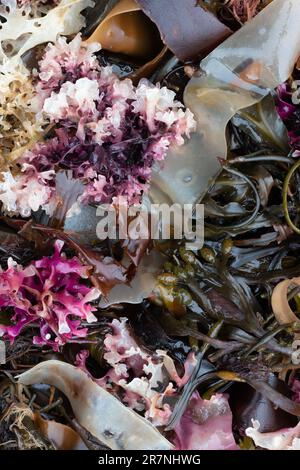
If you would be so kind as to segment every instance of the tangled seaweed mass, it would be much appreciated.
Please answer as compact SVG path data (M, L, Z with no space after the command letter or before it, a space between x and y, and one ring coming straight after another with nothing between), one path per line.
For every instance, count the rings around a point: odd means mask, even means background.
M112 0L0 0L0 434L0 449L187 450L300 450L299 300L300 270L299 182L300 130L299 65L300 49L299 0ZM101 240L97 236L97 207L102 203L115 210L120 199L130 207L143 203L151 215L151 204L204 204L204 247L187 247L184 239L152 239L150 233L142 239L132 236ZM135 215L123 216L129 224Z

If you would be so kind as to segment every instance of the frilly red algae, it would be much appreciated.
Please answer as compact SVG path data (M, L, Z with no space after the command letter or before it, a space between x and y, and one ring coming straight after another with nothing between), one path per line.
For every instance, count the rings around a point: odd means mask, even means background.
M230 119L239 111L256 103L289 77L300 54L300 31L298 23L300 12L300 3L296 0L274 0L271 4L218 47L200 63L201 70L198 76L193 77L185 89L184 102L192 111L198 123L198 128L189 141L178 150L172 149L169 153L164 170L153 178L152 193L154 199L167 199L182 203L195 202L201 197L220 170L219 159L226 159L227 149L225 130Z
M1 14L7 21L3 23L0 32L0 63L8 57L2 47L4 42L12 41L17 47L14 51L13 56L10 51L10 56L15 63L19 61L24 53L38 45L50 41L55 42L59 34L64 35L70 35L76 33L84 24L84 19L81 14L82 10L94 4L92 0L62 0L59 5L50 10L45 16L38 19L30 17L30 11L26 9L16 8L16 0L2 0ZM17 42L20 37L24 38L21 41ZM53 28L48 28L50 23Z
M167 426L172 412L171 407L172 399L176 399L181 390L188 382L195 368L197 361L195 354L187 348L183 355L177 352L183 367L177 370L175 363L171 356L171 352L164 349L149 350L136 333L136 323L134 332L127 324L127 318L121 316L120 320L114 319L110 325L113 333L107 332L103 343L105 347L103 358L111 368L107 372L101 379L93 379L108 391L114 390L117 395L126 406L141 413L146 418L156 427ZM84 350L76 356L76 365L90 375L86 365L86 361L89 355L88 351ZM155 346L166 347L166 343L159 339Z
M125 406L116 398L94 382L81 370L66 363L54 360L43 362L19 376L19 383L26 385L41 383L46 383L55 386L65 394L69 400L76 418L80 424L107 446L114 450L170 450L174 447L146 420Z
M39 63L39 74L35 84L35 90L40 102L40 113L49 127L54 127L51 138L43 142L38 142L19 159L20 173L14 176L10 171L3 172L0 184L0 199L3 204L3 210L10 215L19 214L25 217L40 207L51 215L56 202L55 173L61 169L70 169L73 177L85 182L84 190L78 199L78 203L112 203L117 196L125 196L130 204L140 201L141 195L148 191L153 163L163 161L169 146L183 143L183 135L187 136L195 127L195 122L191 113L176 100L174 92L165 87L155 86L144 79L135 87L130 79L120 80L110 67L101 67L95 54L101 46L97 43L87 44L82 42L79 34L74 39L68 42L65 38L60 38L53 44L47 46L43 57Z
M39 345L47 345L56 350L74 336L78 338L84 338L87 334L87 329L81 327L81 320L85 320L89 323L97 320L93 313L97 309L90 304L100 296L100 291L94 288L90 288L81 281L88 278L90 267L82 265L77 258L68 259L61 251L63 243L59 241L55 245L55 251L52 257L45 257L31 263L24 269L11 260L7 270L0 273L1 285L1 297L0 302L1 310L9 308L13 309L12 320L13 324L8 326L0 325L0 334L9 339L13 342L26 325L36 322L40 330L40 335L33 338L33 343Z

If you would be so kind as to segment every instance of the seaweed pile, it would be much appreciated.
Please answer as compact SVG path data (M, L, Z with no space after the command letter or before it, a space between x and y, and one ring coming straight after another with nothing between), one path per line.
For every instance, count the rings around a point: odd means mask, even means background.
M299 130L300 102L298 98L300 42L297 20L300 6L296 0L203 0L199 1L153 0L92 1L88 0L1 0L0 5L0 267L0 346L5 345L5 361L0 367L0 449L155 449L173 450L300 449L300 322L297 316L300 308ZM204 246L200 249L187 249L185 240L117 239L99 240L96 235L96 206L101 203L116 204L121 196L130 204L142 201L204 204ZM45 26L52 18L60 19L54 32ZM24 28L11 35L15 21ZM161 2L170 13L160 17ZM259 34L266 40L258 52Z

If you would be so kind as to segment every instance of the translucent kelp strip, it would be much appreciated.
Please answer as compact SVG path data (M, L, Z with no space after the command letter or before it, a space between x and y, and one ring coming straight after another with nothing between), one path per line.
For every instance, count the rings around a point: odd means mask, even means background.
M201 73L191 79L185 90L185 103L195 115L198 123L198 130L185 146L170 152L163 171L155 175L151 194L153 199L176 201L180 203L191 203L196 201L203 195L209 183L216 175L220 169L219 158L225 159L227 152L225 130L229 121L237 112L258 102L276 87L288 78L300 54L300 30L299 26L300 4L299 0L274 0L270 5L217 48L201 62Z
M82 426L113 450L170 450L174 447L146 420L130 409L123 405L120 401L97 384L91 379L82 370L64 362L54 360L50 360L41 363L19 376L19 382L26 385L41 383L53 385L63 392L69 399L76 418Z

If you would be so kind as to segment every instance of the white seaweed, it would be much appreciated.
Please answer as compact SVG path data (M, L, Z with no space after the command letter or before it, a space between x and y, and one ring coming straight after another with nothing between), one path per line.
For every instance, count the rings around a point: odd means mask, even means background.
M78 32L84 24L84 18L81 14L82 10L95 4L92 0L62 0L59 5L49 11L44 17L38 18L30 18L28 12L23 16L23 10L16 8L16 0L2 0L2 4L1 14L7 21L1 25L0 34L0 63L8 59L2 47L3 42L11 42L18 46L10 60L17 65L23 55L29 50L40 44L51 42L55 42L59 35L69 35ZM4 8L8 7L8 11Z

